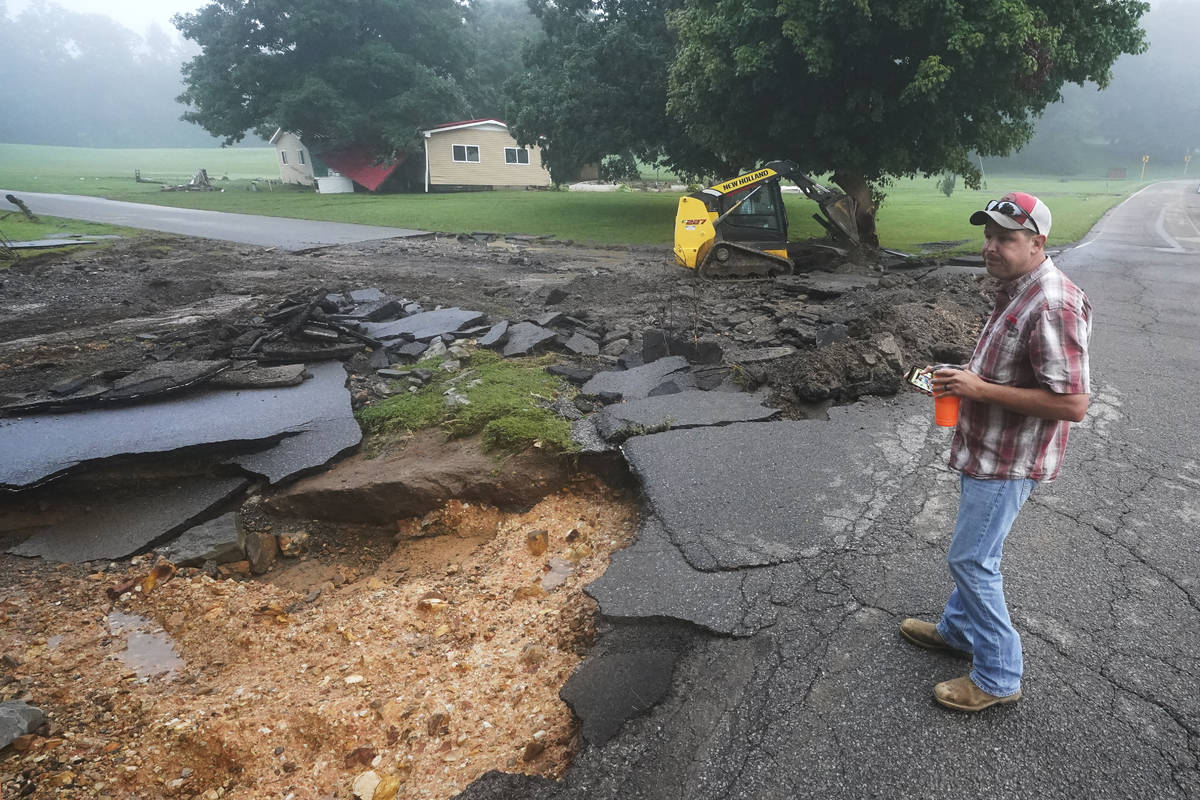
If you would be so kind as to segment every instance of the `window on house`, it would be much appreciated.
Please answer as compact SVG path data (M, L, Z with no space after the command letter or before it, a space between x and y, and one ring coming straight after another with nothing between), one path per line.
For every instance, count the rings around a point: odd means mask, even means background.
M452 145L453 162L480 163L479 147L475 145Z
M286 166L288 163L286 151L281 150L280 153L281 163Z
M529 164L529 152L527 148L505 147L505 164L521 164L525 165Z
M298 150L298 161L300 165L305 165L306 161L305 152L302 150Z

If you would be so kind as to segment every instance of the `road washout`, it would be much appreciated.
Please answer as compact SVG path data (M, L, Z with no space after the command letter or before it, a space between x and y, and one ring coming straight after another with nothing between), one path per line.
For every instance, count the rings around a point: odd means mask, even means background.
M247 561L185 569L150 592L104 593L152 574L153 558L61 566L4 555L3 623L14 644L6 653L2 698L35 697L51 711L51 723L0 759L5 791L61 792L63 796L260 796L262 790L302 796L343 796L355 781L400 787L401 797L448 797L488 769L558 778L579 746L576 720L557 694L592 642L597 614L582 588L601 576L609 555L633 541L639 500L616 482L576 474L527 511L502 512L484 503L453 499L427 514L371 524L332 519L287 519L255 493L239 509L251 526L274 534L283 553L262 575ZM922 263L889 270L868 263L772 282L704 283L670 265L665 249L581 249L530 237L459 237L326 248L298 255L168 237L146 237L95 253L28 259L0 274L8 305L0 325L0 394L13 398L84 372L126 373L149 362L217 357L290 296L373 286L426 306L470 308L513 323L567 317L593 338L597 353L563 352L563 362L589 376L608 369L634 369L675 352L718 354L692 378L710 385L674 388L750 389L787 418L821 417L828 405L896 391L900 371L909 363L963 359L980 318L985 296L976 276ZM345 358L351 400L357 410L378 403L397 390L369 360L370 349ZM147 675L120 658L133 634L168 644L182 664ZM21 522L54 505L44 501L5 509L5 542L20 538ZM592 395L572 404L584 412L600 412L611 399ZM319 479L337 482L337 464Z

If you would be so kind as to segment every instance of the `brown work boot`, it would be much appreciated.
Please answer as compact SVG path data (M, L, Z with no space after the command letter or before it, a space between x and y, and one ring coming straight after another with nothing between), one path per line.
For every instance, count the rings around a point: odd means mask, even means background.
M967 659L971 658L971 654L947 644L934 624L911 618L907 618L900 624L900 632L903 638L911 643L928 650L945 653Z
M942 705L959 711L975 712L997 704L1011 703L1021 699L1021 690L1007 696L995 696L982 690L967 675L934 685L934 699Z

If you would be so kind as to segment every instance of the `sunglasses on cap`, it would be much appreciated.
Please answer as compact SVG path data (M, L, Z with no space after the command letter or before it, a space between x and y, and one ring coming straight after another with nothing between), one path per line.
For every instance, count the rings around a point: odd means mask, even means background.
M985 207L985 211L995 211L1009 217L1019 224L1023 225L1030 224L1035 232L1040 233L1036 222L1031 218L1030 213L1014 202L1009 200L994 200L988 202Z

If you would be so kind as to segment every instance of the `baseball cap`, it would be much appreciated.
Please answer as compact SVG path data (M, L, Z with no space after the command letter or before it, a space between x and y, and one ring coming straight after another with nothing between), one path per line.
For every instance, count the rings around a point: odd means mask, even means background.
M1023 229L1048 236L1051 228L1052 216L1047 206L1039 199L1031 194L1020 192L1010 192L999 200L989 201L983 210L974 212L970 218L970 223L974 225L986 225L990 220L1003 227L1010 229Z

